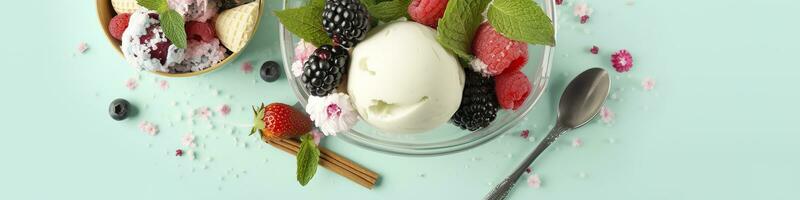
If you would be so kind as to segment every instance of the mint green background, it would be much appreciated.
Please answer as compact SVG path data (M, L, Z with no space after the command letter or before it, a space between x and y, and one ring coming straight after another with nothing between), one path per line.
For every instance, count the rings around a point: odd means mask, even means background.
M240 107L263 102L296 102L285 79L271 85L258 80L257 73L243 74L238 66L251 59L257 68L262 61L279 59L277 21L270 14L265 15L254 41L236 61L219 71L199 77L168 80L171 88L162 92L154 82L163 79L128 67L106 40L97 21L94 1L47 1L12 1L4 3L1 57L0 93L0 199L480 199L530 151L553 121L553 104L568 78L591 66L610 68L608 58L612 51L625 48L634 54L635 66L630 73L612 75L618 99L607 102L618 117L612 126L595 123L570 133L545 153L532 168L542 176L543 188L533 190L521 182L512 194L513 199L799 199L800 131L797 127L800 97L796 82L800 44L797 14L800 2L788 0L691 1L636 0L633 6L626 5L627 0L588 1L595 11L587 25L577 24L571 7L560 6L561 24L551 86L535 110L519 128L485 145L460 153L437 157L401 157L369 151L330 137L323 144L383 175L379 187L369 191L323 168L307 187L299 187L294 178L294 158L247 136L243 128L232 134L219 122L248 123L251 115ZM209 130L205 122L199 120L193 127L175 117L201 105L215 108L224 102L234 106L229 117L214 116L215 127ZM121 122L112 121L106 114L108 102L117 97L127 98L142 109L140 116ZM170 155L180 146L180 137L190 130L198 136L198 160L192 161ZM136 125L144 119L157 123L162 131L154 138L139 131ZM644 92L639 85L643 77L653 77L657 82L654 91ZM125 79L141 76L138 89L129 92L124 86ZM532 128L535 143L516 137L519 130ZM84 56L75 53L76 46L84 40L91 48ZM579 136L586 144L579 148L570 147L570 140ZM593 43L601 47L600 56L586 53ZM278 0L269 0L268 11L278 8ZM179 103L176 108L169 105L174 99ZM218 96L211 95L214 88L221 92Z

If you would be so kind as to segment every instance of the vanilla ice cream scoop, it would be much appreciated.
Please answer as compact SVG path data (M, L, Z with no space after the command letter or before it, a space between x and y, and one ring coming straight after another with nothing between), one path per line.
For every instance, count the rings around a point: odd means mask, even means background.
M415 133L427 131L447 122L459 107L464 85L464 73L456 58L442 47L435 39L437 32L433 29L415 22L392 22L378 27L353 49L349 68L347 89L359 114L364 121L385 132L394 133Z

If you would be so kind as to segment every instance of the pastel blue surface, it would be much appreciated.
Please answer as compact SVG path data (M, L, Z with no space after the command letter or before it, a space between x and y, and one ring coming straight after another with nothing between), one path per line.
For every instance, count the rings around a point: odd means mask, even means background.
M193 78L162 78L130 68L106 40L97 19L94 1L9 1L1 15L3 22L1 57L4 62L0 76L0 136L0 199L479 199L512 170L545 134L554 120L554 103L568 80L582 70L597 66L610 70L609 55L618 49L629 49L636 63L632 71L624 74L612 73L615 98L607 103L617 116L610 126L597 121L562 138L533 165L533 171L542 177L542 188L532 189L521 180L511 199L799 199L800 131L797 127L800 97L796 82L800 44L797 14L800 2L788 0L692 1L621 0L587 1L595 11L587 24L578 24L568 0L559 8L561 17L556 58L550 87L533 113L518 128L493 141L469 151L438 157L403 157L368 151L335 138L326 138L323 145L381 174L380 184L370 191L322 168L308 186L300 187L294 179L295 158L246 135L247 128L232 128L251 122L251 114L242 108L263 102L297 102L284 79L270 85L259 80L257 73L245 74L240 69L241 64L251 60L257 68L264 60L280 60L276 18L266 12L254 41L237 60L217 72ZM112 121L107 114L107 103L118 97L126 98L141 109L140 115L122 122ZM234 108L230 116L213 115L213 128L200 118L190 125L190 111L205 106L215 109L226 102ZM172 155L181 145L181 136L190 131L197 135L196 161ZM161 130L157 136L148 136L136 127L144 120L156 123ZM653 91L642 91L641 81L648 76L657 81ZM522 129L532 129L533 142L517 137ZM138 87L130 92L123 83L130 78L138 79ZM83 56L74 50L81 41L91 47ZM270 0L266 10L279 9L279 0ZM587 53L593 43L600 47L599 56ZM161 90L156 83L161 80L169 81L169 89ZM569 143L579 137L585 144L576 148Z

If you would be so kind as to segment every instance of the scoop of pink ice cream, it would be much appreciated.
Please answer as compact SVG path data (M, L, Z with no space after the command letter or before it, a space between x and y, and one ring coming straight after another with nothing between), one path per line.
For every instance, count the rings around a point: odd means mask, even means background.
M218 39L214 38L209 42L205 42L198 40L189 40L186 48L184 59L180 64L180 65L173 68L174 72L182 73L183 72L192 72L204 70L220 62L225 59L227 50L221 46Z
M173 9L177 12L183 15L186 21L195 21L204 22L212 18L217 15L218 9L218 4L216 0L168 0L169 7Z

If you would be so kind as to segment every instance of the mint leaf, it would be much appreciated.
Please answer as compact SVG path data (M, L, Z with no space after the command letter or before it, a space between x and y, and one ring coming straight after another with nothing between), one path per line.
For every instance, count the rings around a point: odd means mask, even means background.
M150 10L156 11L157 12L161 12L165 11L169 9L167 2L167 0L137 0L137 4Z
M301 142L300 149L297 155L297 179L300 184L304 186L312 179L316 172L317 167L319 160L320 153L318 148L314 142L312 137L310 134L306 134L301 137Z
M281 11L274 11L275 14L286 29L308 42L318 46L326 44L331 44L332 42L322 27L322 8L317 8L313 6L305 6L298 8L288 9Z
M179 48L186 48L187 44L187 38L184 25L184 19L180 14L173 10L170 9L165 12L159 13L159 19L164 32L167 38L175 45Z
M449 0L443 17L438 23L438 30L437 41L444 47L460 57L468 60L472 58L471 51L471 47L475 32L480 24L483 20L482 12L486 9L486 7L491 0Z
M409 0L393 0L391 1L386 1L378 3L370 4L365 4L368 10L372 17L381 21L386 22L392 21L402 17L408 17L408 12L407 12L409 5L412 2Z
M527 0L496 0L489 6L487 15L490 24L500 33L506 37L513 40L521 41L533 44L539 44L551 46L555 46L554 29L551 20L537 4L533 1Z
M326 0L310 0L310 5L316 8L320 8L320 9L324 8L325 4L326 4Z

